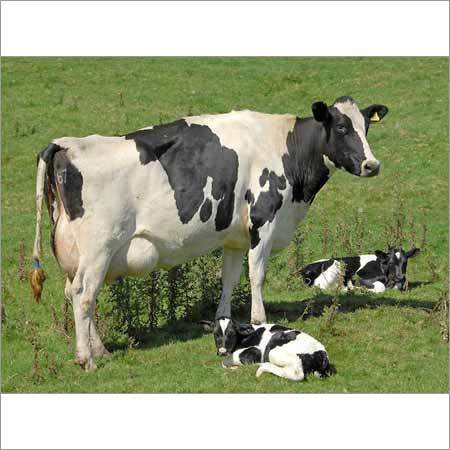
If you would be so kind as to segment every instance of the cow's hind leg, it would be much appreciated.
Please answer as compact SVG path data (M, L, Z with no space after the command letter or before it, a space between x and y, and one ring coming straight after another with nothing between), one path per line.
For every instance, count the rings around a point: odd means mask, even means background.
M97 358L105 356L110 356L110 354L104 346L98 333L95 325L95 321L93 321L90 330L90 342L93 354ZM67 276L66 280L64 292L65 300L72 304L72 283ZM94 318L95 306L93 302L91 314Z
M102 353L104 348L98 335L95 329L94 316L95 301L98 293L103 283L108 268L110 257L104 254L99 254L80 261L77 272L72 283L72 298L75 322L76 336L76 362L87 371L95 369L94 357L96 353Z

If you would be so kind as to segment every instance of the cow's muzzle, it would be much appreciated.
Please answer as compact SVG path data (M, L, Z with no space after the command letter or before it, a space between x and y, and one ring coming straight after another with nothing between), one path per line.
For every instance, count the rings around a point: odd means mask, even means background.
M361 168L361 176L365 177L369 177L378 175L380 170L380 162L376 160L366 160L362 163Z

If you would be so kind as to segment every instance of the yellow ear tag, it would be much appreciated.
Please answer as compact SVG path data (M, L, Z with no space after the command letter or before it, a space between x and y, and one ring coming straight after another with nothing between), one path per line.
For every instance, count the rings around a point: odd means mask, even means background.
M371 116L370 120L373 122L377 122L381 120L376 111L375 111L373 115Z

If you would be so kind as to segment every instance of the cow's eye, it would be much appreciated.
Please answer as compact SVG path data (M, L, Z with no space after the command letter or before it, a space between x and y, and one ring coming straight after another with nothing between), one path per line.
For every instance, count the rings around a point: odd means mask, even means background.
M343 125L338 125L337 124L336 129L340 134L344 134L343 135L347 133L347 128Z

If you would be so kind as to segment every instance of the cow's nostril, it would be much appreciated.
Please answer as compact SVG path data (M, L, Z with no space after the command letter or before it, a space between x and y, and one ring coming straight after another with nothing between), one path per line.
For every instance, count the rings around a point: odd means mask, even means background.
M373 176L379 174L380 164L377 160L367 160L363 162L362 167L362 175L369 176Z

